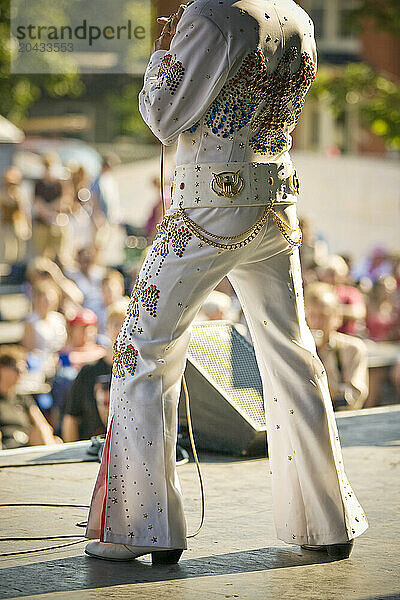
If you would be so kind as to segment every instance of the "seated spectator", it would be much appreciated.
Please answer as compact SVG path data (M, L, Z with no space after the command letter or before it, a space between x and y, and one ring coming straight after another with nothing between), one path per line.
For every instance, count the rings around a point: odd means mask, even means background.
M196 318L199 321L222 320L229 320L232 303L231 297L222 292L214 290L208 296L202 306Z
M11 267L14 263L21 263L25 261L26 255L27 240L31 237L32 232L28 205L21 189L22 175L20 171L14 166L10 166L4 171L3 178L3 187L0 193L0 261L8 263Z
M354 286L348 284L347 280L349 273L349 268L343 258L338 255L332 255L327 258L322 267L318 269L319 280L334 286L341 305L340 307L343 320L338 332L354 335L363 333L365 328L366 306L362 293Z
M96 407L103 425L103 431L99 431L99 435L104 434L106 430L108 421L110 397L111 373L103 375L99 375L96 379L94 387L94 395L96 402Z
M77 267L66 272L67 276L74 281L83 294L83 306L93 311L97 314L104 309L104 305L101 288L101 282L104 275L104 269L98 265L95 264L94 253L90 248L81 248L77 254Z
M56 438L50 425L31 396L18 394L16 390L22 373L26 368L25 353L21 347L4 347L0 349L0 448L7 449L36 445L47 445L61 442L60 438Z
M106 308L108 308L125 295L125 287L124 278L121 272L115 269L110 269L102 279L102 291L104 304Z
M116 302L123 298L125 293L125 285L124 278L121 272L115 269L109 269L103 278L101 283L101 287L104 306L104 310L98 313L99 323L99 333L105 333L107 317L107 313L110 307ZM125 298L129 301L128 297Z
M88 440L91 436L105 433L106 428L104 398L101 393L103 390L96 386L96 382L99 383L98 377L111 374L113 358L113 348L111 344L107 349L105 355L96 361L83 366L68 392L65 406L62 430L62 437L64 441ZM127 305L125 304L124 309L118 308L109 312L107 323L107 332L113 344L117 338L125 317Z
M327 243L316 236L311 222L306 217L301 217L299 220L300 227L302 232L302 243L300 247L301 269L302 267L304 285L316 280L316 275L315 268L323 262L326 258L328 251Z
M54 162L53 157L48 156L43 159L43 177L36 182L34 193L33 212L33 239L35 250L37 255L46 255L52 258L59 256L62 244L64 231L58 220L63 194L63 186L61 180L55 175Z
M398 318L395 301L397 285L396 279L391 275L386 275L374 283L368 299L366 323L369 337L375 341L394 341L400 339L400 332L397 325Z
M25 325L23 336L21 343L26 350L34 355L36 359L40 361L40 370L48 377L52 377L55 371L55 367L57 363L57 352L62 348L66 341L67 336L65 320L64 316L58 312L58 308L60 297L57 288L51 282L41 282L34 287L32 291L32 311L27 315Z
M368 394L367 354L365 345L360 339L337 331L341 323L340 304L333 286L322 282L315 282L308 285L305 289L305 298L307 321L315 337L318 354L326 370L330 392L334 408L346 407L355 409L363 406Z
M384 248L377 246L372 251L370 255L362 259L362 261L357 263L353 266L353 275L356 281L359 281L364 278L368 279L373 283L374 283L381 278L392 273L392 266L390 261L390 257Z
M97 316L92 310L85 308L80 308L76 314L67 321L68 337L65 347L60 350L59 356L61 363L65 366L72 366L78 373L84 364L103 357L105 352L104 348L96 343L97 329L97 325L98 321Z
M66 346L59 352L59 360L51 391L52 397L51 421L57 434L60 432L62 412L67 392L83 365L103 357L105 352L104 347L96 343L97 331L97 317L91 310L80 308L71 319L68 320L68 340Z
M77 307L82 304L84 299L83 294L72 280L67 278L57 264L47 257L40 256L29 263L27 271L27 279L30 286L28 286L28 295L30 295L31 289L41 282L49 282L54 284L57 288L61 296L60 306L60 310L62 310L63 314L68 315L71 311L76 312Z

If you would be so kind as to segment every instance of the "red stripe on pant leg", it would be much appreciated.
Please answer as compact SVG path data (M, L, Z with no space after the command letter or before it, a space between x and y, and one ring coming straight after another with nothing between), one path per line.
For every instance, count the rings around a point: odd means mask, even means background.
M109 471L109 454L111 434L113 423L114 416L113 416L108 430L104 448L103 453L103 458L106 465L105 479L104 488L105 486L103 503L101 515L101 523L100 540L104 542L104 531L106 510L107 498L108 477Z

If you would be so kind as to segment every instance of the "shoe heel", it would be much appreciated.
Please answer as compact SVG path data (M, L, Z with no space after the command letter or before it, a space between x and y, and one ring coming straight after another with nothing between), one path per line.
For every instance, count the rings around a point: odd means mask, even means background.
M183 549L175 549L173 550L165 550L155 551L151 553L152 559L152 565L174 564L178 563L179 559L183 552Z
M336 560L339 560L349 558L354 544L354 540L350 540L349 542L341 544L335 544L327 546L327 552L330 557Z

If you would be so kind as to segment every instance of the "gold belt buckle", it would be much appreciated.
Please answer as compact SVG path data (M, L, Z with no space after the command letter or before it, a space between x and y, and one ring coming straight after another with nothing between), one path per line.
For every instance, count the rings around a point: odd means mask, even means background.
M214 193L215 193L219 196L227 197L228 198L232 198L238 194L243 189L244 185L244 180L240 174L240 170L234 172L230 172L212 173L213 177L210 183L210 186Z
M295 171L289 176L288 181L289 187L293 194L298 194L299 192L299 179L298 179L296 171Z

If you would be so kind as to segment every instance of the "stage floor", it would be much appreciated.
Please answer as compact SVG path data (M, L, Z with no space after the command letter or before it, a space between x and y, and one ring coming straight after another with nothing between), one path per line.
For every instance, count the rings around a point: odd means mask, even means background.
M234 598L250 600L334 600L378 600L400 599L400 531L399 510L400 488L400 405L337 414L347 474L370 523L369 529L357 539L350 559L334 562L321 553L303 551L299 546L286 544L276 539L272 517L271 484L267 459L238 459L200 454L206 490L206 524L196 538L191 539L178 565L153 568L146 557L125 564L100 561L83 554L84 542L61 549L1 558L0 598L73 600L178 599L198 600ZM37 452L19 457L21 466L16 466L18 456L3 454L0 458L0 494L2 503L42 502L88 504L98 466L97 462L43 464L49 459ZM1 537L26 537L82 533L74 524L86 519L86 508L1 507ZM197 528L200 512L199 487L194 463L188 463L178 469L183 490L189 533ZM0 554L64 543L69 540L0 542ZM87 443L79 443L74 447L51 449L55 461L65 452L71 461L75 453L83 455Z

